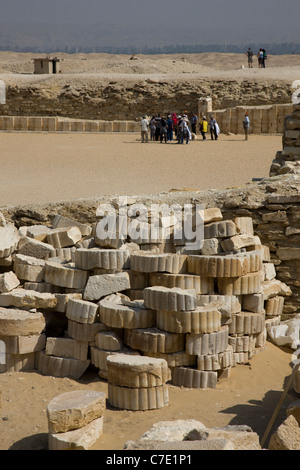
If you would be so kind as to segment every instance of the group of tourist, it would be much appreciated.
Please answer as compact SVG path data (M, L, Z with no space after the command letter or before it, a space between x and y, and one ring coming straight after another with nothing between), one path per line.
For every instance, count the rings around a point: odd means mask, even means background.
M192 113L189 118L186 110L182 115L178 115L174 112L169 112L166 116L158 114L154 115L149 119L144 115L140 123L141 127L141 138L143 143L147 143L149 140L149 130L150 132L150 141L158 141L166 143L175 141L179 144L188 143L192 140L192 134L196 135L198 130L199 130L204 141L209 129L210 129L211 140L217 140L220 133L220 128L214 116L210 116L210 120L209 123L204 115L198 123L198 117L196 113Z
M265 49L264 48L260 48L257 54L258 64L258 68L265 68L266 66L267 54ZM248 59L248 66L249 68L253 68L253 61L254 53L252 49L250 48L249 48L246 53L245 53Z

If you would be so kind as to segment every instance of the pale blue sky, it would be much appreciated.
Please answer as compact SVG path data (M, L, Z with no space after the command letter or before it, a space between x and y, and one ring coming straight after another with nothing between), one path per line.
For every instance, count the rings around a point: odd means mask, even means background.
M151 26L158 25L163 28L173 26L179 28L178 32L180 38L180 28L193 28L200 26L213 31L222 28L248 29L263 29L278 28L282 30L290 28L299 28L300 20L300 0L163 0L45 0L0 0L0 23L12 22L41 23L115 23L125 25L140 25Z

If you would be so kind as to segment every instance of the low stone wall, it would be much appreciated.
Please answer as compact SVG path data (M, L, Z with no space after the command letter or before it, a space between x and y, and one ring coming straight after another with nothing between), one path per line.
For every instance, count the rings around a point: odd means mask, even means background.
M119 132L123 133L130 132L140 132L140 125L139 121L112 121L96 120L72 119L65 117L53 116L0 116L0 130L5 131L59 132ZM255 107L249 108L241 106L224 110L212 111L218 122L222 133L227 134L244 134L243 123L245 112L248 111L251 124L251 134L281 134L284 130L284 124L286 115L292 113L293 105L275 105L267 107Z
M242 134L244 133L243 122L245 116L245 112L248 112L250 121L250 132L253 134L282 134L284 131L284 123L286 115L292 114L293 106L292 104L276 104L276 105L256 107L239 106L222 110L218 110L213 112L214 115L219 124L222 133Z
M21 131L44 132L124 132L140 132L140 127L139 122L129 121L104 121L80 120L57 117L41 116L0 116L0 130L5 131Z

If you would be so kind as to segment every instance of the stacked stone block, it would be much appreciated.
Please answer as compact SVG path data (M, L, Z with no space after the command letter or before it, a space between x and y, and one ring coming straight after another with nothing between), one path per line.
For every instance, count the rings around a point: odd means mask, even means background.
M89 450L92 446L103 433L103 420L106 407L106 396L103 392L78 390L61 394L50 401L47 406L48 432L48 450Z
M101 378L109 380L108 358L122 354L129 361L138 361L137 356L146 357L165 361L171 371L170 379L174 385L202 388L215 388L219 378L228 376L232 366L249 361L253 353L264 346L266 339L266 327L280 322L287 286L275 278L275 266L271 263L268 249L253 232L253 223L251 217L236 217L232 220L224 220L220 208L210 208L203 211L203 245L190 251L189 243L183 237L176 237L176 219L160 217L158 235L154 237L146 233L152 216L149 210L148 221L137 239L128 231L124 235L121 217L117 218L117 241L110 232L104 242L97 227L57 215L53 219L52 226L23 226L18 229L6 223L3 216L0 220L0 306L4 313L20 309L29 314L42 315L45 323L43 331L33 335L43 334L44 342L40 339L33 348L34 366L41 374L79 379L90 365L97 369ZM16 354L25 349L19 349L6 339L7 347ZM165 236L165 228L170 228L170 237ZM127 222L135 221L134 217L128 216ZM20 332L14 336L31 336ZM1 338L9 335L0 331ZM125 384L112 384L119 388ZM198 220L193 213L195 225Z
M162 408L167 405L169 401L168 394L168 387L166 383L170 380L171 376L167 362L163 359L154 358L145 356L140 356L121 354L107 356L108 388L108 400L111 405L116 408L137 411L142 411Z
M300 159L300 104L294 106L292 111L284 120L284 125L282 143L283 151L278 151L275 158L272 163L270 170L270 176L276 176L290 173L297 174L300 172L300 167L299 163Z

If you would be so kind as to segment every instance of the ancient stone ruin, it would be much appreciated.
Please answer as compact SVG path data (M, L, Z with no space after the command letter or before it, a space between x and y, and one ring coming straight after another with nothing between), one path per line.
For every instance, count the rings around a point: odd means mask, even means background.
M250 185L248 193L239 188L212 198L216 204L207 203L201 213L202 218L197 218L197 197L192 207L193 230L202 227L203 239L198 247L185 234L177 235L182 222L177 212L166 218L158 208L147 207L144 214L147 218L140 222L141 208L137 212L134 200L128 200L125 220L122 205L99 204L94 219L86 222L54 213L46 225L28 223L39 215L33 211L15 213L13 218L0 213L0 372L31 371L44 375L78 379L90 368L108 383L108 404L118 409L147 411L164 407L169 404L168 385L200 389L215 388L220 380L228 378L232 367L249 362L253 355L263 350L271 328L280 324L284 314L294 314L297 310L297 303L286 306L299 286L296 281L298 252L294 237L300 232L298 212L299 195L297 171L279 173L280 166L273 162L271 173L278 172L264 181ZM104 397L58 397L48 407L50 449L75 448L89 448L102 432ZM295 164L299 142L299 106L295 106L292 118L287 116L282 157L292 157ZM220 448L237 448L232 442L238 433L228 439L225 430L205 430L199 434L222 440L215 443ZM271 442L275 449L284 441L286 429L294 429L300 407L296 406L288 420ZM69 426L54 425L55 420L64 422L64 414L76 417L78 407L87 418ZM294 185L281 195L283 185L292 176ZM256 441L255 433L245 433L249 439ZM85 442L85 426L92 441ZM106 219L115 223L104 230ZM295 390L300 389L297 375ZM230 429L237 433L246 429ZM153 221L156 230L153 236Z

